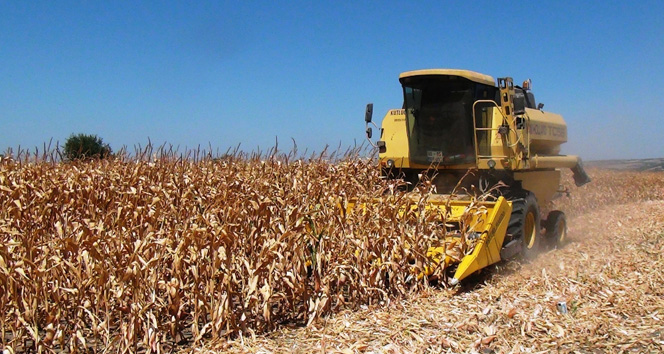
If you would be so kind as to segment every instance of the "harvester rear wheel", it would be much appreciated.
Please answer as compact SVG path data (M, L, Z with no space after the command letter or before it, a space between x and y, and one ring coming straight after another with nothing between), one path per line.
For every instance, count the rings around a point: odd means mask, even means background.
M536 256L539 251L541 242L540 231L540 215L538 205L534 194L524 191L522 198L516 198L512 200L512 212L506 234L511 235L511 239L522 239L522 244L521 254L528 259Z
M546 220L544 224L546 231L545 237L547 242L547 247L553 248L563 243L567 236L567 223L565 215L562 211L554 210L549 213Z

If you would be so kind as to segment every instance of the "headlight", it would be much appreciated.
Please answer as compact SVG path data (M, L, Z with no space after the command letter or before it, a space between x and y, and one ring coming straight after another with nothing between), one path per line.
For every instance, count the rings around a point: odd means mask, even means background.
M487 164L490 169L494 169L496 164L497 163L493 160L489 160L487 163Z
M392 168L394 165L394 161L392 159L388 159L386 163L388 168Z

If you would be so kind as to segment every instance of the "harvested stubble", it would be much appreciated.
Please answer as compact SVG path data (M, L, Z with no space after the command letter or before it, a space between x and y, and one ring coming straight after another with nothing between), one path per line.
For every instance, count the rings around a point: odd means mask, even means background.
M427 247L441 237L436 216L423 215L398 218L399 208L410 201L396 196L383 203L369 203L365 213L340 213L350 197L366 203L393 187L380 179L373 161L349 156L335 163L322 159L289 161L289 156L272 155L263 158L231 156L222 160L190 161L168 157L148 161L125 158L73 163L19 162L7 157L0 160L0 292L2 345L6 351L99 351L160 352L173 349L178 343L197 344L201 341L264 332L284 323L305 324L339 309L375 304L423 288L424 284L411 276L420 273ZM421 199L427 199L430 191L422 189Z

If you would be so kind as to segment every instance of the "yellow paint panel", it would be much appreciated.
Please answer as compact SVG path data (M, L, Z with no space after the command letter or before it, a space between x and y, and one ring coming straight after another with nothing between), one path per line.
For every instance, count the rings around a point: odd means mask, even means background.
M562 116L554 113L540 111L540 110L526 108L526 115L528 118L528 135L530 139L530 146L531 154L547 154L554 155L560 153L560 145L567 141L567 126Z
M537 198L538 204L544 209L557 192L560 186L561 170L549 170L547 171L525 171L515 172L514 175L515 180L521 181L523 188L534 193Z
M382 164L386 160L393 160L395 168L410 168L409 157L409 149L406 122L405 110L401 109L392 109L384 116L381 126L381 135L380 139L386 143L386 152L378 154Z

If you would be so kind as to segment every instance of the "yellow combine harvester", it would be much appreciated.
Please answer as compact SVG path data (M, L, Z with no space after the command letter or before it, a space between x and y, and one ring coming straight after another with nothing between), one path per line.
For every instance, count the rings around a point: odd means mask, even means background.
M454 270L450 283L453 285L474 272L498 261L521 254L526 256L535 255L543 240L555 245L564 239L566 232L566 219L562 211L550 211L545 220L541 222L541 214L560 191L561 168L571 168L577 187L590 181L582 166L581 159L576 156L560 155L560 145L567 141L567 126L561 115L542 111L543 104L537 105L528 80L520 87L513 84L512 77L500 78L496 81L490 76L466 70L433 69L405 72L398 77L403 87L404 101L403 108L390 110L383 119L378 143L372 143L372 118L373 105L368 103L365 117L367 138L379 151L381 173L387 179L402 179L410 190L424 179L431 182L444 197L431 199L426 208L436 208L444 215L445 223L453 229L469 206L479 204L474 197L459 192L473 190L494 195L493 201L478 202L485 211L473 221L471 234L477 238L475 245L460 261L445 256L444 247L430 247L428 254L433 263L444 262ZM542 225L547 230L543 236L539 230ZM500 183L504 188L491 189Z

